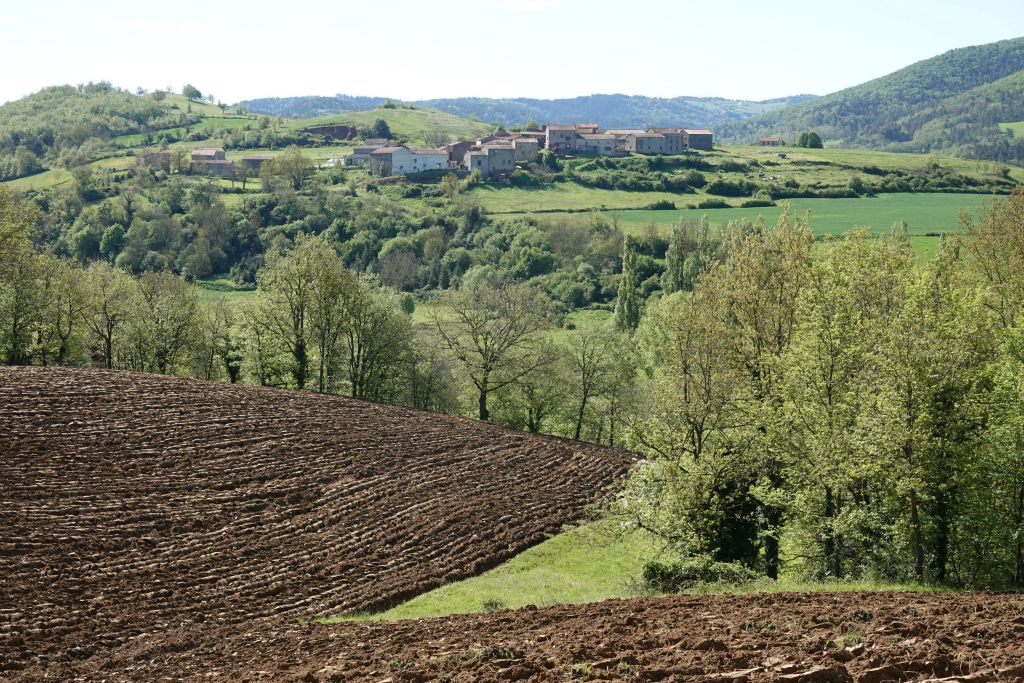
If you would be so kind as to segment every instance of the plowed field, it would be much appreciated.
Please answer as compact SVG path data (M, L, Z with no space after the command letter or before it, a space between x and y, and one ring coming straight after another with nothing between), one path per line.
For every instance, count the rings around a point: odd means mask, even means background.
M117 651L112 658L76 672L90 680L218 680L333 682L531 681L536 682L584 680L703 682L767 682L998 681L1024 681L1024 596L966 594L820 593L642 599L394 623L347 623L330 626L264 622L213 629L219 638L199 638L193 628L174 631Z
M209 648L240 629L264 622L290 628L301 618L378 608L496 565L582 515L633 462L629 453L514 432L473 421L335 397L105 371L0 368L0 676L69 678L115 661L117 649L157 648L175 633ZM128 679L154 680L154 670L136 670ZM248 640L242 651L259 646Z

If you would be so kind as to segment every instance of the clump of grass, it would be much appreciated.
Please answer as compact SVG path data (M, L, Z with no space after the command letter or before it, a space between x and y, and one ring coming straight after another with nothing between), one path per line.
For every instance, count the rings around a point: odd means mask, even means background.
M567 669L567 672L571 678L582 678L588 675L592 672L592 668L590 664L585 663L571 664Z
M410 660L401 658L397 658L390 661L389 662L387 667L389 672L394 672L410 670L415 666L414 662Z
M507 609L507 604L502 600L494 598L490 598L482 601L482 608L484 612L491 613Z
M483 652L482 658L493 660L511 660L520 658L520 654L511 648L497 646L489 649Z
M845 631L836 637L834 641L837 647L845 648L861 644L865 641L864 635L854 628L850 628Z

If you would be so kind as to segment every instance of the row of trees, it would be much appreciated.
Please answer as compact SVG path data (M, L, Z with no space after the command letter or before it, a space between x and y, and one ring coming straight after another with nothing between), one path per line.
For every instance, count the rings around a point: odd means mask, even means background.
M625 337L603 323L560 332L554 328L557 307L542 290L489 272L434 300L431 314L414 322L415 300L381 284L378 278L349 270L333 245L322 237L299 234L291 246L270 252L256 276L260 287L239 306L202 302L198 290L167 270L145 270L139 276L101 260L85 265L32 248L37 215L35 208L2 191L3 267L0 273L0 348L4 363L106 367L311 390L440 411L465 412L527 430L612 441L621 421L622 403L635 386L636 363Z
M773 578L786 562L816 577L860 577L981 587L1024 587L1024 452L1021 327L1024 297L1024 191L1019 190L1007 201L998 200L975 221L966 220L964 235L945 242L938 258L920 268L903 234L878 239L855 231L818 253L804 221L784 214L777 226L729 235L725 259L710 265L691 291L674 293L648 306L635 337L652 379L630 430L632 443L650 456L621 496L618 507L631 521L671 542L681 553L760 567Z

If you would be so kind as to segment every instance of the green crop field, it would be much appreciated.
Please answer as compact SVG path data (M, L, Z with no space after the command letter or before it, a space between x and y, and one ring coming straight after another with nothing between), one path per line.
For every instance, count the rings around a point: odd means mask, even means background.
M959 211L963 209L974 211L989 198L985 195L954 193L884 194L870 198L846 199L795 199L790 201L793 211L799 215L809 211L812 231L817 235L843 233L854 227L863 227L877 234L885 233L898 221L907 221L910 235L951 232L957 228ZM681 220L697 220L706 215L712 225L722 226L730 221L762 217L768 222L774 222L783 210L781 206L752 208L662 210L600 211L601 215L618 223L624 231L635 234L652 224L658 227L669 226ZM592 220L588 213L540 213L533 216L541 220Z

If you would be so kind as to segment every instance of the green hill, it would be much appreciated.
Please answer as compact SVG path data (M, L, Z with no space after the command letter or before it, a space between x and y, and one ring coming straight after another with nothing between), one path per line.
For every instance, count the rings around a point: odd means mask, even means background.
M493 129L492 125L442 112L410 105L387 105L367 111L352 112L291 121L288 124L295 129L299 130L314 126L337 124L342 125L355 125L361 129L370 127L378 119L385 121L394 136L414 145L423 144L434 145L436 135L447 136L450 140L474 138L487 133Z
M85 85L48 87L24 98L0 106L0 181L31 175L51 166L71 166L103 156L114 137L159 128L188 125L197 121L206 110L189 112L170 95L159 101L153 95L140 96L115 88L108 83L92 83ZM211 105L195 105L201 107L210 107L220 113L220 109Z
M597 94L559 99L462 97L433 99L409 102L414 106L433 109L463 117L475 116L482 120L509 126L526 124L530 119L540 123L557 122L599 121L608 128L629 128L665 126L712 127L721 122L745 118L814 97L804 95L760 101L735 100L711 97L685 97L663 98L615 94ZM386 98L337 95L333 97L314 96L254 99L239 103L246 109L254 112L291 117L313 117L335 113L358 112L376 108L388 101Z
M968 157L1020 163L1024 160L1024 151L998 124L1024 119L1024 37L953 50L860 85L723 126L716 132L722 141L748 142L762 135L777 134L791 141L802 131L815 130L831 144L868 147L893 151L952 152Z

